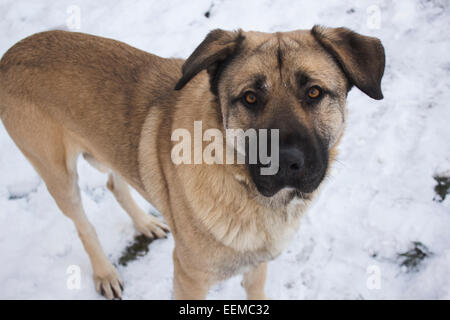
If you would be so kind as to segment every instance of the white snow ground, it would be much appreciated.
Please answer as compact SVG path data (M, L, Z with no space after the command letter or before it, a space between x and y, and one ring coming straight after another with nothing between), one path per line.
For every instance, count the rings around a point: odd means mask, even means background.
M350 94L348 127L331 177L305 218L299 231L286 251L270 264L267 285L268 296L278 299L450 299L450 199L440 202L433 201L435 181L432 175L450 173L450 2L445 0L397 1L255 1L183 1L106 1L0 0L0 54L24 37L40 31L64 27L69 16L68 9L73 4L81 9L80 31L117 39L161 56L187 57L208 31L215 28L272 31L309 28L316 24L331 26L346 26L364 34L380 37L386 49L387 65L383 82L384 100L375 102L354 88ZM94 289L90 264L71 222L60 213L41 180L15 146L0 123L0 298L13 299L101 299ZM81 186L86 210L109 257L116 262L135 234L131 221L105 188L106 177L80 161ZM169 299L172 295L172 270L171 254L173 238L152 242L148 254L118 269L126 284L124 299ZM213 287L208 298L240 299L246 298L237 277ZM413 249L413 242L421 242L431 253L413 270L401 265L399 254ZM69 290L66 285L69 265L79 265L82 273L81 290ZM367 286L371 265L380 272L381 286L378 290ZM140 199L140 203L150 210L150 206ZM203 16L209 9L210 18ZM377 13L381 20L377 26Z

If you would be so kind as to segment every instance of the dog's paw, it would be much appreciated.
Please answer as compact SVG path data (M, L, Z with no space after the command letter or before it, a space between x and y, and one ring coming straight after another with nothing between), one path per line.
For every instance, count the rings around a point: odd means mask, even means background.
M112 299L121 299L123 290L123 283L115 267L111 265L105 271L94 274L94 281L97 292L102 295L106 298L111 300Z
M169 228L163 221L156 217L147 214L137 221L135 221L135 226L138 231L148 237L152 239L156 237L157 238L162 238L166 237L168 232L169 232Z

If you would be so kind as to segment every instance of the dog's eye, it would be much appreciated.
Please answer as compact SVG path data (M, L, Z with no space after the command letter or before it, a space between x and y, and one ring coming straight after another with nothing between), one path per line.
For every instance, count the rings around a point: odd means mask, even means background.
M318 86L312 86L308 91L308 97L311 99L318 99L322 94L322 89Z
M257 98L255 93L250 91L248 91L244 94L243 99L245 104L249 105L253 105L257 103Z

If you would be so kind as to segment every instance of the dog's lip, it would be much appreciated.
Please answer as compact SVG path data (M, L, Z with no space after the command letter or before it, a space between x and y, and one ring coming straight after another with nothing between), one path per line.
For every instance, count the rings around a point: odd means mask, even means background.
M268 187L263 184L256 184L255 182L255 185L259 193L265 197L267 197L269 198L273 196L279 191L283 188L272 188Z
M299 184L294 186L295 185L284 185L273 188L263 183L254 183L259 193L264 196L269 198L275 195L281 190L285 188L290 188L296 191L304 197L310 197L308 196L317 190L321 183L323 179L319 178L317 179L312 179L307 181L303 181Z
M319 175L321 176L315 177L316 178L301 181L301 183L300 185L295 187L295 189L303 193L311 193L315 191L320 186L323 181L324 175Z
M310 199L311 194L318 188L309 189L305 190L307 189L302 190L288 186L283 186L285 187L278 188L275 190L271 190L264 188L258 187L257 185L257 189L260 194L265 197L270 198L274 196L280 191L283 189L287 188L291 189L296 192L297 196L305 200Z
M258 190L260 193L262 195L269 198L275 195L279 190L275 191L263 188L258 188Z

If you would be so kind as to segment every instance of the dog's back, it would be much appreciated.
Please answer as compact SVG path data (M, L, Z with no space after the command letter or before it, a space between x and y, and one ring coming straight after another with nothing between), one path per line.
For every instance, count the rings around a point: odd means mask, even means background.
M76 135L85 144L83 147L94 153L110 166L121 172L135 184L139 184L137 154L141 129L150 107L158 107L158 97L164 97L166 103L180 74L182 60L164 59L137 49L117 41L84 34L61 31L50 31L33 35L19 42L5 53L0 63L0 115L7 126L7 122L15 122L14 127L28 114L29 108L37 108L42 114Z

